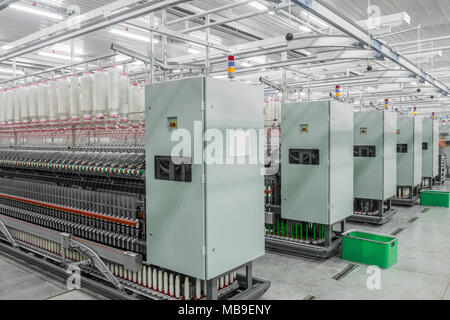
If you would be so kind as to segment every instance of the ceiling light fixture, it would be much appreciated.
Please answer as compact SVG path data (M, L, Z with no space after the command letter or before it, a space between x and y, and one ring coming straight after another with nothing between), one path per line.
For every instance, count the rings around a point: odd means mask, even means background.
M310 32L313 31L309 28L305 26L301 25L300 24L299 29L305 32Z
M249 5L259 10L264 11L262 10L267 10L268 8L264 5L256 1L253 1L249 2Z
M67 53L71 53L71 46L67 44L66 44L58 43L60 44L56 44L48 48L50 50L59 51ZM74 53L77 55L84 55L84 52L82 48L78 47L74 47Z
M14 46L9 44L6 44L2 46L1 49L6 50L8 50L14 48Z
M116 63L119 63L127 60L131 60L132 58L128 56L121 54L119 54L114 57L116 58L114 58Z
M326 28L330 27L329 26L329 25L321 21L320 19L316 18L307 12L306 11L302 11L302 14L309 20L307 21L313 22L321 27Z
M187 53L194 54L199 54L200 52L200 50L190 47L189 47L187 51L189 52Z
M10 69L0 68L0 73L13 74L14 74L14 70L12 69ZM21 70L16 70L16 75L23 75L24 73L25 72L19 71Z
M206 38L206 33L199 31L195 31L191 33L191 36L200 40L205 40ZM209 40L211 43L218 44L222 44L223 40L222 38L211 34L209 36Z
M49 57L64 60L71 60L71 57L66 55L57 54L52 52L41 51L41 52L37 53L41 56ZM74 59L72 59L76 62L80 62L84 60L83 59L79 57L74 57Z
M37 0L37 2L43 3L55 6L62 6L63 4L63 0Z
M18 3L14 3L9 6L9 8L10 8L26 12L33 14L44 16L46 17L55 19L60 20L65 19L62 15L44 10L37 8L24 5Z
M130 32L128 30L112 29L111 28L110 33L121 36L136 40L144 42L150 42L150 38L149 36L145 36ZM154 39L154 43L158 43L158 39Z

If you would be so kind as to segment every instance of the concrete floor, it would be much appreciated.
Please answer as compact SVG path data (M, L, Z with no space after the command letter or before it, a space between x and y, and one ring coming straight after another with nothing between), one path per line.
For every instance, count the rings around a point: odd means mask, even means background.
M338 257L319 262L306 259L272 253L268 253L254 263L254 276L269 280L273 283L262 299L303 299L307 298L324 299L441 299L450 300L450 208L431 208L425 212L421 212L424 208L419 206L411 207L398 207L399 211L390 222L382 226L375 226L359 224L348 224L347 229L355 228L389 234L398 228L404 229L399 235L398 263L389 269L381 271L381 289L367 289L367 266L359 265L344 277L339 280L333 280L334 276L346 268L350 262L342 260ZM26 299L79 300L106 299L101 296L83 289L69 292L63 282L48 275L33 266L26 266L0 254L0 299ZM448 182L440 189L449 190L450 186ZM409 221L414 217L418 217L414 222Z
M0 300L104 300L105 298L90 291L84 289L76 290L68 290L64 282L59 278L55 278L32 265L26 265L1 254L0 259Z
M347 230L354 228L389 234L398 228L405 229L397 235L399 240L398 263L387 270L381 270L381 289L367 289L367 280L369 276L366 265L358 264L355 269L339 280L334 280L333 276L344 270L351 262L342 260L337 256L325 261L317 262L295 257L269 253L257 260L254 265L254 272L255 276L272 281L272 285L262 299L305 299L313 297L317 299L439 299L450 300L450 208L431 208L425 212L420 212L425 208L417 205L411 208L407 207L396 207L399 211L390 222L382 226L347 223ZM450 190L450 185L447 181L440 190ZM414 217L418 217L414 222L409 221Z

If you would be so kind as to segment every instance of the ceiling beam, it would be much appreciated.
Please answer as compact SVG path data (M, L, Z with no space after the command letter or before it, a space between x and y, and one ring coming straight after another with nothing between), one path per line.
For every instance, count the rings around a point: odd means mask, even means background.
M293 3L313 14L331 25L337 29L360 41L362 45L368 47L404 68L410 71L420 79L420 81L427 82L434 86L445 94L450 94L450 89L444 84L435 78L430 74L424 71L388 46L370 36L363 28L346 18L341 16L330 7L319 0L292 0Z
M294 66L304 64L321 63L326 61L349 60L353 60L358 59L362 60L371 59L375 59L379 58L376 52L365 50L351 49L353 50L336 50L320 52L315 55L308 57L297 58L284 61L272 62L256 65L250 67L236 68L236 75L245 74L251 72L259 71L262 69L276 68L280 68L290 66ZM227 69L223 69L212 72L211 75L220 75L226 73Z
M226 10L247 4L254 0L242 0L244 1L229 4L211 9L207 10L180 18L173 20L169 21L167 24L168 26L179 23L191 20L211 14L222 11Z
M154 0L137 6L116 14L109 16L108 19L100 19L77 28L66 31L61 34L58 34L54 36L50 36L46 39L30 45L22 49L15 50L10 53L0 56L0 62L3 61L12 59L57 43L66 41L92 32L97 31L116 24L148 14L153 12L171 7L188 1L190 0L159 0L161 1Z
M53 72L60 70L77 66L81 65L85 65L90 62L98 61L104 59L109 59L117 55L117 53L113 53L107 55L99 56L78 62L69 64L62 66L54 67L36 72L19 76L12 78L8 78L8 79L4 81L0 81L0 84L17 81L17 80L35 77L37 77L44 74L50 74Z
M4 9L13 3L19 1L17 0L0 0L0 11Z

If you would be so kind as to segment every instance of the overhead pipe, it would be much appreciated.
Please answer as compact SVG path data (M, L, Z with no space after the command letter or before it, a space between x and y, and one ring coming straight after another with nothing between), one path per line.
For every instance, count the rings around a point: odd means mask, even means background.
M34 73L28 74L26 74L22 76L17 76L4 81L0 81L0 84L6 83L26 78L33 77L37 77L40 75L68 68L70 68L81 65L91 62L100 60L110 58L117 55L117 53L113 53L113 54L104 55L102 56L98 56L94 58L84 60L81 62L72 63L65 65L47 69L39 71Z
M435 78L430 74L426 72L416 65L411 62L403 56L399 54L390 47L368 35L366 30L351 21L347 18L340 15L328 5L321 1L317 0L313 1L309 0L291 0L291 2L306 10L341 31L353 37L361 42L361 44L369 47L374 51L378 53L402 67L410 71L426 82L434 86L446 94L450 94L450 90L446 85Z
M187 21L208 15L222 11L228 10L236 7L244 5L255 0L242 0L241 2L233 3L215 8L208 10L206 10L203 12L177 19L168 22L167 24L168 26L186 21Z
M237 16L230 18L214 21L215 22L206 23L202 25L185 29L180 32L184 33L188 33L199 30L212 27L214 26L221 25L240 20L242 20L268 13L273 10L269 9L255 11L242 15ZM285 4L277 7L279 9L283 9L289 7L289 4Z
M155 3L153 2L147 2L119 13L111 15L107 20L95 21L82 26L62 33L55 36L51 36L47 39L34 44L29 45L22 49L15 50L5 55L0 56L0 62L14 58L52 45L56 43L63 42L96 31L103 29L112 25L116 25L122 22L139 17L146 14L183 3L190 1L188 0L162 0Z

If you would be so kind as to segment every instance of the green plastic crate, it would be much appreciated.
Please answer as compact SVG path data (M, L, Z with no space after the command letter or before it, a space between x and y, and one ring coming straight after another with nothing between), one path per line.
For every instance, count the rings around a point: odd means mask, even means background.
M398 241L395 236L380 234L357 230L351 230L342 234L342 259L370 265L375 265L385 269L390 267L397 262L398 246Z
M450 192L447 191L443 191L425 190L420 192L420 204L423 206L448 207L447 208L450 206Z

